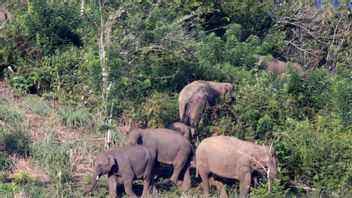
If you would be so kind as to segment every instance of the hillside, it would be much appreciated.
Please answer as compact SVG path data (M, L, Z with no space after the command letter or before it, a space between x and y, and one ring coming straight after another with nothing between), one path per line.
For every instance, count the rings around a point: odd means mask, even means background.
M163 128L179 120L178 96L186 85L196 80L203 80L229 83L235 88L234 100L227 97L216 100L201 114L194 138L194 147L206 137L221 135L228 135L259 144L273 145L278 162L278 177L273 184L272 192L268 192L268 180L264 177L258 177L258 186L250 188L250 197L324 196L331 197L352 197L352 59L351 2L346 0L334 1L254 1L250 0L216 1L114 1L110 0L94 1L60 1L20 1L4 0L0 9L0 197L90 197L81 190L88 184L95 157L99 151L122 145L131 128ZM185 192L169 183L165 177L156 182L157 191L151 197L199 197L202 191L199 187L200 180L192 169L192 189ZM105 175L98 183L92 197L104 197L108 195L107 179ZM226 180L226 189L231 197L238 197L239 185L237 180ZM142 184L139 180L134 189L141 195ZM216 189L211 187L211 195L216 197ZM120 195L123 191L121 180L118 189ZM164 167L166 174L171 171Z

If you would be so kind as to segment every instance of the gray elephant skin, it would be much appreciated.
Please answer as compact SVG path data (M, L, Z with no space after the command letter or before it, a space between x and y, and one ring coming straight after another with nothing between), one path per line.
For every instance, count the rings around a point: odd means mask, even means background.
M256 64L256 66L266 65L267 69L267 71L269 71L276 75L280 75L286 72L287 72L288 67L289 63L274 58L270 60L266 60L270 58L268 58L265 56L260 56L258 61ZM298 71L299 75L305 79L307 75L303 68L303 67L301 64L293 62L292 64L292 68L297 71Z
M147 128L145 129L135 129L131 131L127 138L126 144L132 145L137 144L141 144L147 148L153 157L155 157L156 161L163 164L172 165L174 169L170 180L172 183L177 184L179 177L181 172L184 172L183 187L185 191L191 187L190 170L190 162L193 156L193 148L189 140L183 136L181 134L169 129L159 128Z
M275 155L275 150L271 147L263 145L258 145L250 142L244 141L234 137L226 136L213 136L205 139L199 144L195 154L196 164L196 170L202 179L201 186L205 195L209 196L209 174L212 173L212 175L223 178L240 180L240 197L247 197L251 181L251 175L255 172L265 176L269 175L269 185L273 179L277 177L277 161ZM221 197L227 197L226 191L223 184L217 180L216 186Z
M185 86L180 92L178 101L180 121L194 128L196 128L201 116L205 109L215 105L217 98L223 98L227 93L234 99L234 86L229 83L220 83L212 81L206 81L198 80L191 83Z
M181 122L175 122L171 124L167 127L167 128L175 131L180 133L185 137L191 141L191 140L195 133L195 129Z
M117 176L121 176L124 184L125 192L131 197L137 197L132 188L132 183L134 179L138 178L138 179L142 178L144 181L142 197L146 197L152 183L152 180L154 176L153 170L155 159L149 152L146 148L140 145L126 145L126 146L115 148L110 150L104 151L97 155L94 164L94 171L92 176L91 183L84 191L86 193L92 192L96 185L97 180L100 176L104 174L108 174L109 194L111 198L115 198L117 195L116 191L117 183Z

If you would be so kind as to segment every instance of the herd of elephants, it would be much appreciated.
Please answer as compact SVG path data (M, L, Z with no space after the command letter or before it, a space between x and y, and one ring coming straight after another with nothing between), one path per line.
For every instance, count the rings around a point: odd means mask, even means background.
M146 197L151 188L160 164L168 165L172 165L173 171L169 181L176 185L179 179L183 179L182 186L183 191L191 188L191 179L190 168L195 166L196 172L196 176L200 175L201 181L201 185L205 197L209 197L209 182L215 185L220 197L227 197L226 189L222 179L235 179L239 181L239 189L241 197L247 197L254 174L260 174L269 178L269 183L277 176L277 161L274 150L271 146L261 145L246 141L230 136L214 136L203 139L194 151L193 146L193 139L195 135L195 130L204 110L214 105L218 99L228 96L234 99L234 87L232 84L197 80L185 86L180 93L178 102L180 117L180 122L176 122L165 128L156 128L134 129L129 132L124 146L115 148L101 152L96 158L94 164L94 169L91 182L84 191L87 193L92 192L99 177L104 174L108 175L109 194L112 198L117 196L117 175L122 178L126 194L132 197L137 197L132 188L133 179L144 179L142 196Z

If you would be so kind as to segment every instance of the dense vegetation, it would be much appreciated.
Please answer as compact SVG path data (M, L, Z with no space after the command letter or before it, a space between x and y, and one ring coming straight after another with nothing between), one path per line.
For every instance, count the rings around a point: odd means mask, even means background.
M37 0L23 1L5 0L3 7L11 13L11 19L0 25L0 78L11 86L18 99L10 98L1 91L0 110L0 197L9 197L20 195L32 197L82 197L81 189L86 183L89 172L79 172L79 165L90 166L95 152L104 149L99 141L84 141L93 138L102 138L112 131L112 145L119 145L125 136L120 126L131 123L142 127L163 127L178 119L177 98L180 91L186 84L198 79L232 82L236 88L236 102L222 101L206 112L197 130L197 135L199 139L215 134L233 135L246 140L274 145L279 161L279 176L271 193L267 191L263 177L259 187L250 189L253 197L276 197L313 193L336 197L352 197L352 51L351 16L350 2L346 0L325 2L252 0L206 1L189 0L185 1L115 1L111 0L87 1ZM307 74L303 77L289 65L288 72L281 75L275 75L256 64L261 54L285 61L301 63ZM28 160L43 170L45 178L36 176L32 173L15 169L19 157ZM171 186L171 191L160 191L160 196L181 196L180 189ZM99 188L95 196L107 195L106 188ZM237 190L235 185L227 189L234 197ZM193 189L182 196L196 196ZM34 115L37 121L27 115Z

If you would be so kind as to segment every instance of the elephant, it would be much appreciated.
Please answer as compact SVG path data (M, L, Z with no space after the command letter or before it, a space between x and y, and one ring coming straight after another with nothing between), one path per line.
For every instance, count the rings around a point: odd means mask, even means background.
M126 144L131 145L140 144L146 147L157 162L162 164L173 165L173 172L170 181L176 185L181 172L182 171L184 172L183 187L184 190L188 190L191 186L190 171L190 163L193 157L193 148L190 142L187 138L183 136L179 133L175 133L175 131L169 129L159 128L148 128L144 129L135 129L131 131L127 137Z
M196 128L201 116L205 109L215 105L217 99L223 97L228 94L234 99L234 86L229 83L221 83L210 81L197 80L185 86L180 92L178 100L180 121L192 127L192 128Z
M195 129L181 122L175 122L171 124L167 127L167 128L178 132L182 134L185 137L191 141L191 140L195 133Z
M209 176L210 172L214 176L222 178L233 179L239 180L240 184L240 197L247 197L253 173L257 173L265 176L269 176L269 187L273 179L277 178L277 160L275 156L275 151L272 147L264 145L259 145L230 136L214 136L204 139L198 146L195 154L196 172L197 176L199 174L202 180L201 185L206 196L209 196ZM219 191L220 197L227 197L226 191L222 182L216 181L217 190Z
M137 197L132 189L132 185L133 179L137 178L138 179L142 178L144 181L142 196L146 197L152 183L154 176L154 167L155 159L145 147L140 145L125 145L124 147L119 147L104 151L97 155L94 164L94 171L91 180L91 184L87 186L84 190L85 194L86 193L92 192L96 185L97 180L100 176L104 174L108 174L109 193L110 197L115 198L117 195L116 190L117 184L117 180L116 176L121 176L123 180L125 191L130 197Z
M4 9L0 9L0 26L2 22L3 23L7 23L5 22L8 21L10 19L11 15L8 11Z
M260 55L259 60L256 64L256 66L260 66L263 64L265 64L267 66L267 70L271 72L276 75L280 75L286 72L287 71L288 63L274 58L269 61L266 56L261 56ZM297 70L300 75L300 76L305 78L306 74L301 64L297 63L292 63L292 65L293 69Z

